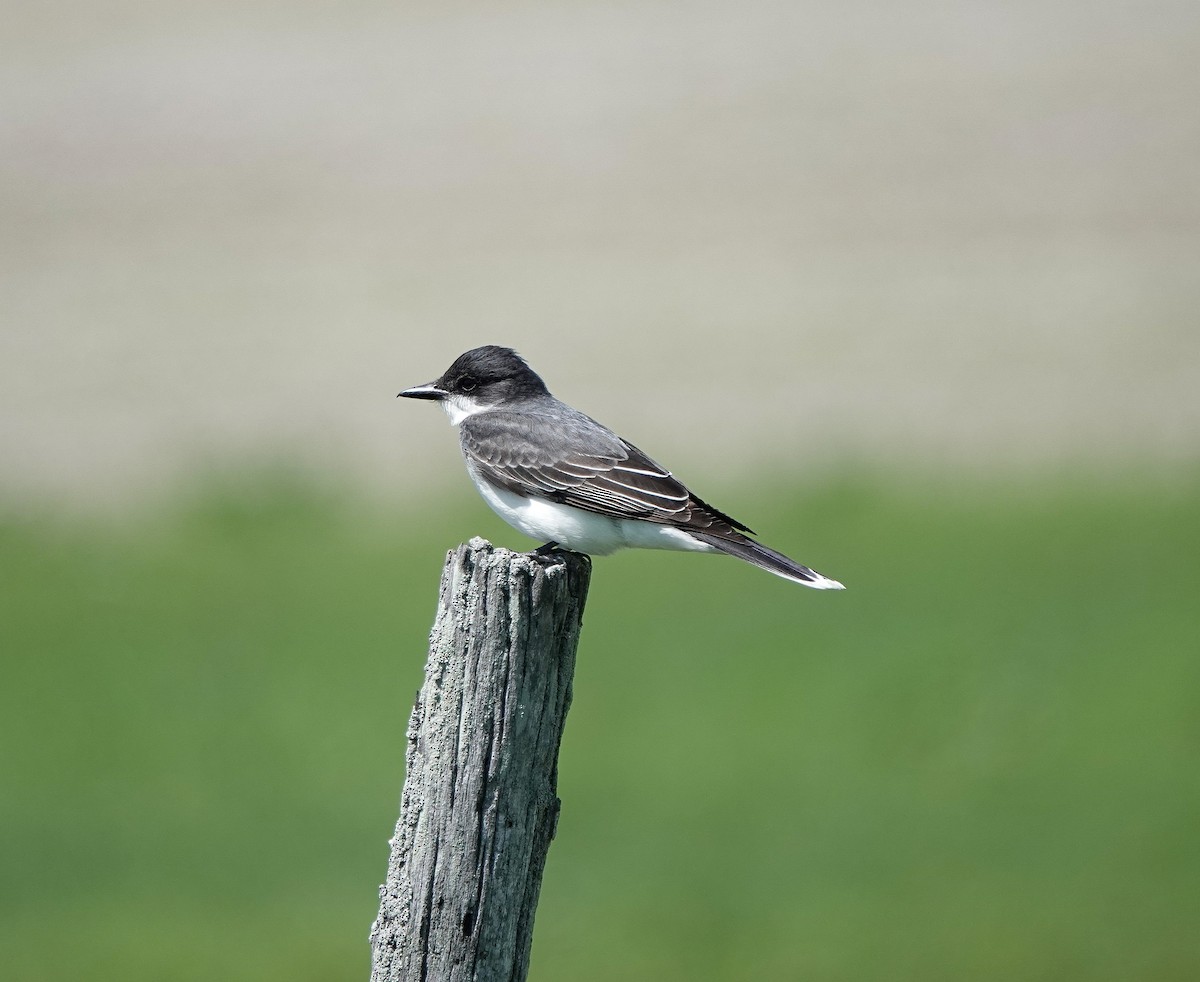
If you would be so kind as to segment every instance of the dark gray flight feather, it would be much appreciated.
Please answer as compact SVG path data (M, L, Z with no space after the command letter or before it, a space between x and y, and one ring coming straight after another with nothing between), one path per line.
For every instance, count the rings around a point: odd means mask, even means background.
M667 470L600 423L559 402L553 418L522 409L518 411L495 410L471 416L459 425L462 452L485 478L496 486L525 497L535 496L617 519L636 519L674 526L685 530L732 534L752 530L695 496Z

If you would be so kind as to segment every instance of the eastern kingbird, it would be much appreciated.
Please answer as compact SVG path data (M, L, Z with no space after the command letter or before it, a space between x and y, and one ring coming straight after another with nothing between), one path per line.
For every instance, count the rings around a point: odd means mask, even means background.
M435 381L403 390L398 396L438 401L459 430L460 444L469 474L488 505L510 525L535 539L547 539L539 553L558 547L600 556L627 547L727 553L789 580L817 589L844 589L842 585L747 537L751 529L703 501L636 447L591 418L551 396L542 379L511 349L490 344L464 353Z

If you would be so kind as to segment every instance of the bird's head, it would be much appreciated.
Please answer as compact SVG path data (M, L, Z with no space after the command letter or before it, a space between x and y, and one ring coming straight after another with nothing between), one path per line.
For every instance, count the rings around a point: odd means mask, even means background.
M455 425L474 413L549 394L542 380L513 349L494 345L485 345L471 350L459 356L437 380L400 391L399 397L433 400L441 404Z

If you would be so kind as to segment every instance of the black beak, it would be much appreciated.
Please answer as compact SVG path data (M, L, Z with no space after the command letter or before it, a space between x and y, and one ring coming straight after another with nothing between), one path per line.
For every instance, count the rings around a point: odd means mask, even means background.
M438 401L446 397L448 394L446 390L439 387L436 382L432 382L409 388L400 392L397 397L403 397Z

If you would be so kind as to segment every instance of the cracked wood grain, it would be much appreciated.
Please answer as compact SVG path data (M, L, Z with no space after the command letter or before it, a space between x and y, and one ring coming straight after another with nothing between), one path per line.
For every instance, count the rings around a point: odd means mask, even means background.
M406 777L378 916L371 929L372 982L521 982L527 974L534 916L547 852L555 831L560 803L556 793L557 758L571 693L575 655L591 570L587 556L556 552L545 556L513 553L476 538L447 555L423 683L413 708L407 733Z

